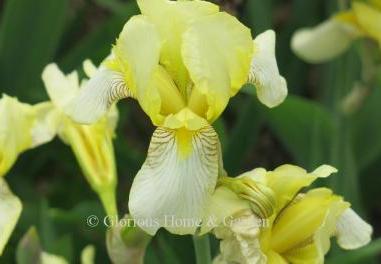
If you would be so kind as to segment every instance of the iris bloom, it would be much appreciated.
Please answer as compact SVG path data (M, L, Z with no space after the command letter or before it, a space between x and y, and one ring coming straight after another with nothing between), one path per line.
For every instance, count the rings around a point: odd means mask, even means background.
M142 13L130 19L125 25L109 57L102 65L100 70L87 84L78 97L66 106L66 112L75 120L82 123L93 123L116 101L125 97L135 98L157 128L153 134L147 158L132 185L129 202L130 212L141 227L153 235L159 227L164 226L171 232L181 234L195 232L195 226L188 228L165 225L165 218L195 220L200 218L207 202L215 187L219 170L222 170L218 136L211 125L220 115L228 104L229 98L235 95L246 82L255 84L260 101L270 107L276 106L283 101L287 93L286 81L279 74L275 58L275 35L273 31L268 31L260 35L253 41L249 29L242 25L238 20L224 12L220 12L217 5L204 1L139 0L138 4ZM144 219L150 223L144 224Z
M118 117L117 109L114 106L108 113L95 123L91 125L81 125L74 122L65 115L62 110L65 104L78 94L81 90L81 87L86 84L87 79L79 83L77 72L73 72L65 76L55 64L49 64L44 70L42 76L48 94L52 102L46 102L46 109L45 122L50 129L51 136L58 135L62 141L70 146L87 180L91 186L99 195L108 214L116 215L115 196L115 190L117 181L116 172L115 160L112 140ZM87 75L91 76L97 72L97 68L88 61L84 62L84 70Z
M0 256L16 224L22 209L22 205L19 199L11 191L4 178L5 175L13 165L19 155L26 150L37 146L46 142L51 139L47 134L43 124L40 119L44 113L43 111L44 105L40 104L33 106L20 102L15 98L3 95L0 101Z
M235 181L253 182L248 186L257 186L252 190L263 195L255 195L250 199L242 199L242 193L247 193L247 188L236 189L234 184L223 182L217 189L209 208L208 218L214 217L220 225L214 229L214 233L221 241L221 254L215 259L215 263L323 263L325 254L329 251L331 237L335 236L339 246L345 249L355 249L368 243L373 229L350 208L350 204L327 188L320 188L312 189L304 193L300 193L301 189L310 185L315 179L328 176L337 170L332 167L324 165L309 173L298 167L284 164L273 171L267 171L261 168L250 171L238 177ZM272 201L272 209L265 220L250 204L255 204L254 208L268 208L268 201Z
M291 46L294 52L301 58L309 62L316 63L327 61L344 52L349 48L353 40L361 37L365 37L375 40L381 48L381 0L373 0L359 1L353 0L351 9L339 12L326 21L313 28L302 29L296 32L292 39Z

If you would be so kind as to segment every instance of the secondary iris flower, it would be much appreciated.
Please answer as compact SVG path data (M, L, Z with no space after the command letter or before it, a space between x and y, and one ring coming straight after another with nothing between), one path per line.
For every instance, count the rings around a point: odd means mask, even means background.
M19 102L16 98L15 99L4 94L0 100L0 256L18 220L22 209L22 205L18 197L13 194L10 189L4 178L5 175L13 165L19 155L26 150L37 146L46 142L52 139L47 134L42 122L39 121L43 114L43 104L39 104L35 106Z
M300 193L301 189L310 185L315 179L328 176L337 170L330 166L323 165L311 173L307 173L304 169L289 165L283 165L272 171L267 171L261 168L252 170L238 177L235 181L252 181L252 186L257 186L254 190L263 196L255 195L253 199L243 199L236 194L241 194L241 190L236 190L231 183L224 182L218 187L210 205L208 217L214 217L220 225L214 229L214 233L221 241L221 254L215 259L215 263L323 263L325 254L329 251L331 237L335 236L340 247L347 249L355 249L364 245L370 241L372 230L371 226L364 221L350 208L350 204L327 188L316 188L304 193ZM268 208L268 200L273 201L272 214L267 215L267 220L257 213L249 204L259 205L263 208ZM269 187L273 192L266 191Z
M115 160L112 141L118 118L116 107L113 107L108 113L95 123L91 125L81 125L74 122L65 115L62 110L63 106L80 92L81 88L88 81L83 79L80 85L78 75L75 71L65 76L55 64L49 64L44 70L42 76L46 89L51 101L45 103L46 109L45 122L50 129L50 134L53 136L57 134L63 142L70 146L86 178L90 185L99 195L108 214L113 215L117 215L115 201L115 190L117 182ZM90 61L85 61L84 66L84 71L90 77L98 71Z
M375 0L359 1L353 0L351 9L337 13L328 20L313 28L302 29L296 32L292 39L291 46L294 52L300 57L308 62L317 63L323 62L341 54L347 50L355 39L362 37L366 37L375 40L381 48L381 0Z
M139 0L138 4L142 14L131 18L125 25L110 55L102 65L100 70L88 83L79 96L65 107L67 113L75 120L82 123L93 123L116 101L125 97L135 98L157 128L153 134L147 158L132 185L129 202L130 212L141 227L153 235L159 227L164 226L171 232L180 234L193 233L197 227L170 226L166 225L166 218L198 221L211 194L214 190L219 173L222 169L218 136L211 125L222 113L231 97L235 95L246 82L255 84L260 101L270 107L276 106L283 101L287 93L286 81L279 74L275 58L275 35L273 31L264 32L253 41L249 30L236 19L224 12L220 12L217 5L204 1Z

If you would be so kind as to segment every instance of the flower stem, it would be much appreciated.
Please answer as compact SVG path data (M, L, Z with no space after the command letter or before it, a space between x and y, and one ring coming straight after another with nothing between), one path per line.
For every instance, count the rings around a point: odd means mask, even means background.
M114 188L108 188L110 189L105 189L99 192L98 193L99 196L103 206L106 212L107 216L118 219L118 214L116 202L116 197Z
M196 263L199 264L210 264L211 262L211 252L210 248L209 235L199 236L194 235L193 237L193 241L195 250L196 258Z

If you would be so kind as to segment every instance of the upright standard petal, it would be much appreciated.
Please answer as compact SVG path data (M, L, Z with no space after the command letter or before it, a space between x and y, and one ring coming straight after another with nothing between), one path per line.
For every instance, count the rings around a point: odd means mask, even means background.
M182 35L186 30L191 22L208 15L219 12L219 7L218 6L206 1L180 1L158 0L138 0L138 4L143 15L147 16L157 27L160 33L160 36L163 42L163 46L161 52L160 62L166 69L168 71L183 95L186 96L186 91L189 77L181 56Z
M31 129L34 122L34 112L31 105L19 102L16 98L10 97L4 94L0 101L0 177L7 173L7 172L14 163L18 155L25 150L31 147L32 143Z
M306 28L298 30L293 36L291 42L291 47L294 53L302 59L311 63L320 63L325 62L345 52L350 46L352 42L359 34L358 30L350 24L339 20L339 19L332 18L324 22L313 28Z
M229 98L235 94L246 81L248 76L253 49L251 38L250 30L243 25L235 18L223 12L211 15L199 19L193 22L183 36L182 56L191 78L197 90L206 96L209 108L205 117L210 121L214 121L220 115L227 105ZM197 109L191 109L198 113Z
M113 50L115 58L111 59L111 63L117 66L122 73L126 83L133 96L136 97L144 111L154 120L157 120L161 107L161 100L159 91L157 86L161 86L166 80L163 76L156 72L160 72L159 62L161 45L160 38L155 26L143 15L139 15L132 18L126 23L121 33Z
M56 64L53 63L46 66L43 71L42 75L42 79L45 85L48 94L53 103L58 107L62 109L77 95L79 87L79 82L77 72L73 72L67 76L60 70Z
M345 249L355 249L363 246L369 243L371 239L372 232L372 227L367 223L354 211L351 208L347 208L339 218L336 225L336 235L339 246Z
M22 205L20 201L10 190L7 184L4 179L0 177L0 257L2 254L5 246L12 232L15 227L22 210Z
M130 211L137 224L148 233L152 235L162 226L174 234L193 234L199 226L208 201L213 193L218 176L219 146L218 136L212 127L208 126L194 132L183 130L171 130L159 127L153 134L147 158L134 180L130 193L129 206Z
M254 41L254 54L252 58L250 72L248 82L254 84L256 88L258 99L264 104L269 107L274 107L283 102L287 95L287 85L286 81L279 73L279 72L275 56L275 32L271 30L267 30L256 37Z

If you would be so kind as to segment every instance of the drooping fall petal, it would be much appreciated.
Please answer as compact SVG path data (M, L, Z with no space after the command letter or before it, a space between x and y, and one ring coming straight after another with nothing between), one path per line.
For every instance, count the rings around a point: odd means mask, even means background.
M219 154L219 143L217 135L211 126L192 132L184 130L179 131L159 128L153 134L146 161L136 176L130 191L129 207L131 214L141 228L153 236L161 226L175 234L190 234L195 232L201 220L208 201L215 187L218 174Z

